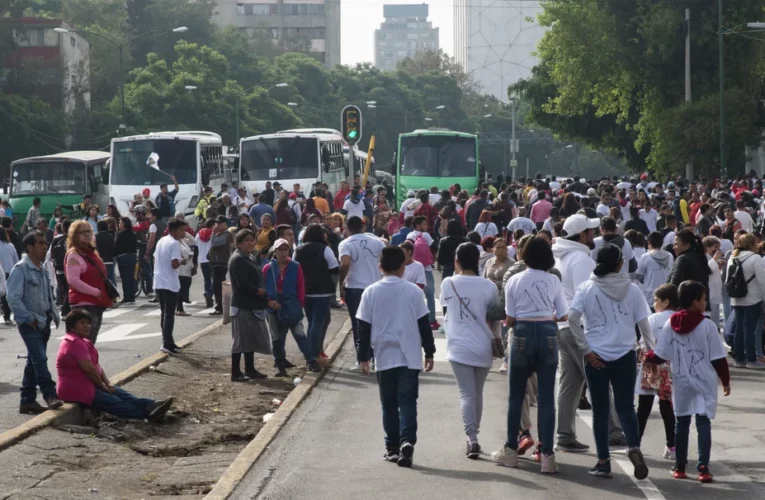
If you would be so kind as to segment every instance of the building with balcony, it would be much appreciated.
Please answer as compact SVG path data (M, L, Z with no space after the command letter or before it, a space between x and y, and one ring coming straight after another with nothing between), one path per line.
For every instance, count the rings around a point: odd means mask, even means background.
M384 20L375 32L375 66L382 70L390 71L395 70L399 62L408 57L412 57L419 52L428 51L439 51L439 29L432 26L432 22L427 20L429 9L428 4L393 4L383 5Z

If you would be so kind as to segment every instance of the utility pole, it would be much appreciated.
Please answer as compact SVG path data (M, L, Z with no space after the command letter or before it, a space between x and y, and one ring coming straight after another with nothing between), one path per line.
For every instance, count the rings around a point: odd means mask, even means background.
M516 179L516 168L517 164L516 159L516 151L517 147L516 138L516 101L514 97L511 100L512 122L511 154L512 154L511 160L512 168L512 177L513 183Z
M685 9L685 26L686 30L685 51L685 101L689 104L691 101L691 64L690 60L691 54L691 45L690 14L690 9ZM686 166L686 177L689 181L694 179L693 165L689 162Z
M725 89L724 76L724 46L723 39L724 35L723 28L723 0L718 0L718 27L719 49L719 88L720 110L720 159L721 177L725 178L727 174L726 144L725 123L725 110L724 93Z
M239 115L240 107L240 99L237 95L235 103L235 112L236 118L235 116L236 128L236 142L237 146L239 146L240 140L240 119Z

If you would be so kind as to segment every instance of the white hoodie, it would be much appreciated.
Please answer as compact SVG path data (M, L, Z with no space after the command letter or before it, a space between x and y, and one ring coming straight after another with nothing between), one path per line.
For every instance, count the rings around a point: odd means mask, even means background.
M659 249L652 249L640 257L635 275L636 280L640 283L639 286L646 300L649 305L653 304L653 292L660 286L668 282L674 262L674 258L669 252Z
M552 246L552 250L555 258L555 267L560 272L563 289L566 299L570 305L573 301L577 287L582 283L590 279L590 275L595 268L595 263L590 256L590 248L583 244L562 238L558 238ZM568 328L568 322L560 322L558 328Z

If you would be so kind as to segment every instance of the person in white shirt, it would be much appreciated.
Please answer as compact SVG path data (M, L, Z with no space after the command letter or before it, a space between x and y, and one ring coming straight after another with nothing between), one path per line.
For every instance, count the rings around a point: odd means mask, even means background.
M762 302L765 298L765 267L756 252L756 244L755 237L751 234L742 234L736 241L737 246L727 264L726 276L730 277L735 271L733 266L739 266L743 272L743 278L747 282L746 295L739 297L731 297L731 304L735 312L736 326L734 347L735 355L734 367L745 368L761 370L765 368L765 364L758 360L758 355L762 352L757 350L757 341L762 347L762 331L756 331L756 326L762 314Z
M498 236L499 232L496 226L492 220L491 212L487 210L484 210L479 217L479 222L475 225L474 231L479 234L482 240L487 237L493 237Z
M613 387L614 405L625 434L629 448L627 455L634 467L634 477L639 480L647 478L648 470L640 448L639 426L634 406L634 395L636 379L635 325L637 325L647 347L651 350L655 344L648 320L650 312L641 290L631 282L629 276L619 272L620 268L624 264L621 251L616 245L606 244L598 253L595 268L590 279L578 286L569 314L569 325L586 362L585 371L592 401L593 421L593 430L599 462L588 472L595 477L611 477L609 442L610 387Z
M645 299L648 304L652 303L655 290L662 285L667 283L669 277L674 263L674 259L672 254L662 249L663 240L661 234L657 232L652 232L647 237L649 251L642 255L638 262L638 267L634 277L642 291Z
M538 381L538 419L542 466L541 473L558 473L553 450L553 438L555 430L555 384L558 361L557 351L547 347L557 341L558 331L556 320L566 320L568 305L560 280L554 275L547 272L555 263L551 247L545 240L539 237L534 237L524 245L523 254L526 270L511 277L505 286L505 309L509 325L513 326L512 338L509 355L510 361L509 381L510 391L506 443L502 449L492 454L493 461L509 467L518 467L518 434L516 430L520 428L522 408L526 394L529 375L535 371Z
M480 254L477 248L472 243L463 243L457 248L455 256L455 275L444 279L441 286L441 302L446 311L444 327L447 338L447 359L450 363L459 388L462 418L467 437L466 456L471 459L478 459L481 449L477 439L483 407L483 387L493 362L492 340L494 336L486 320L486 314L490 307L498 301L498 291L493 282L479 275L478 262Z
M364 220L364 214L365 206L362 200L363 196L356 187L351 191L350 196L344 203L342 210L345 214L347 219L356 216L363 220Z
M754 222L751 216L745 207L743 200L738 200L736 203L736 210L734 213L734 218L740 222L743 229L749 233L754 232Z
M409 208L410 205L416 201L416 192L410 189L407 193L407 198L403 202L400 209L400 213L403 213L405 218L414 216L414 210Z
M436 349L426 307L421 298L422 292L413 284L401 279L405 271L405 256L402 248L393 246L384 248L381 252L379 265L384 278L365 289L362 295L357 314L360 334L359 357L363 373L368 374L370 370L370 359L374 350L382 411L386 451L384 457L386 461L395 462L402 467L411 467L417 436L417 403L420 372L423 368L422 351L425 355L425 371L430 372L434 365L433 357Z
M709 276L709 292L710 318L715 325L719 328L720 320L720 308L722 304L723 286L721 271L721 266L724 262L724 255L720 250L721 247L720 240L714 236L705 236L702 241L708 261L709 267L711 272Z
M404 250L406 258L405 265L406 266L404 275L402 279L408 281L417 285L420 289L424 289L426 285L426 279L424 267L420 262L413 260L414 244L410 241L405 241L399 246Z
M524 234L532 234L536 233L537 229L536 224L530 219L525 216L525 211L522 206L519 210L519 216L513 219L508 223L507 228L509 232L514 233L518 229L522 229L524 232Z
M381 252L385 245L379 238L364 233L364 224L361 218L352 215L347 221L347 226L350 236L339 243L340 270L339 274L340 294L346 303L351 320L355 346L358 354L359 338L357 316L357 312L364 289L380 280L379 260ZM350 371L360 371L359 358Z
M211 308L215 305L213 300L214 294L212 275L208 255L211 248L211 243L212 233L215 222L214 218L209 218L204 222L204 226L200 228L195 237L196 244L198 249L198 263L202 270L204 287L204 295L207 308Z
M414 230L407 235L407 240L412 241L414 248L413 258L421 263L424 267L426 278L426 286L424 290L432 329L437 330L441 327L436 319L435 298L435 282L433 272L434 254L436 249L436 245L433 239L428 232L428 222L426 216L416 216L412 223Z
M179 268L186 263L182 258L180 241L186 235L186 221L174 219L168 223L169 233L167 237L160 238L157 244L154 259L154 288L159 300L161 314L160 319L162 331L162 347L160 351L171 354L177 354L182 351L175 343L173 338L174 320L180 288Z
M644 220L650 232L656 231L658 215L658 212L651 207L650 203L646 203L644 208L639 210L639 215L640 219Z
M610 210L610 196L605 193L601 197L601 201L598 205L596 209L597 214L602 217L606 217L609 216Z

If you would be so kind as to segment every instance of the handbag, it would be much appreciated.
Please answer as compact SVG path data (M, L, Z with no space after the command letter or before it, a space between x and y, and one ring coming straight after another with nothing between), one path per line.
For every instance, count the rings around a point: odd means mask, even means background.
M505 357L505 351L504 344L501 337L493 336L492 339L492 356L496 359ZM452 281L450 280L451 286L461 305L470 315L478 324L479 320L473 313L466 304L458 293ZM488 310L487 315L488 317Z
M498 300L488 308L486 316L486 321L501 321L506 319L507 315L505 311L505 307L503 306L502 302Z
M296 297L292 296L285 298L285 294L277 292L277 296L276 301L282 306L276 312L278 320L281 325L291 327L301 322L303 318L303 310L299 302ZM274 286L276 287L277 281L277 277L275 268L278 267L278 263L274 260L271 265L271 270L274 277Z
M83 254L80 254L94 267L97 269L101 277L105 284L107 293L111 299L113 301L120 296L120 294L115 284L106 277L99 266L88 256Z

